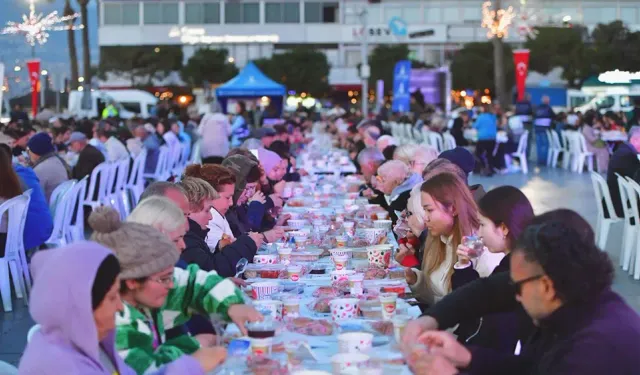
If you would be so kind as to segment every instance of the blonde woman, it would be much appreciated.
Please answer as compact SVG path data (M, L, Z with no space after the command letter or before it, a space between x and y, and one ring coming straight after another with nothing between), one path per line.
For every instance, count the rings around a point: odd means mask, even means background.
M430 146L424 145L413 145L409 144L398 147L395 151L393 157L394 160L399 160L406 163L414 173L422 174L424 169L427 165L438 157L437 150Z
M388 210L390 216L395 224L402 211L406 209L411 189L422 182L422 178L419 174L413 173L407 164L398 160L391 160L381 165L378 169L375 187L384 194L389 206Z
M167 235L174 244L180 254L185 248L184 236L187 230L187 225L183 211L171 200L162 196L152 196L142 200L127 218L125 222L129 222L149 225Z
M443 173L433 176L421 185L421 202L425 215L425 227L429 232L425 240L422 270L406 268L406 280L410 287L416 294L419 302L430 305L435 303L451 291L451 278L454 270L453 266L456 260L456 250L463 237L473 234L479 227L477 207L464 181L457 176L447 173Z

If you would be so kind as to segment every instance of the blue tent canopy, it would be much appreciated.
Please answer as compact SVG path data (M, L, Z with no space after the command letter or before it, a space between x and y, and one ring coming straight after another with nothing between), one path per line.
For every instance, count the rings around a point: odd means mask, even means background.
M263 74L253 62L249 62L237 76L220 86L216 90L216 96L219 98L228 98L230 97L249 98L265 96L283 96L287 93L285 86L275 82Z

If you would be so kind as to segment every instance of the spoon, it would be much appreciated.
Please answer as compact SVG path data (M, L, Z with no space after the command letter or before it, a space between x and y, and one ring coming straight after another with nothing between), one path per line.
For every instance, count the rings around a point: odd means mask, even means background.
M241 258L236 265L236 273L234 277L237 278L243 274L248 263L248 260L245 258Z

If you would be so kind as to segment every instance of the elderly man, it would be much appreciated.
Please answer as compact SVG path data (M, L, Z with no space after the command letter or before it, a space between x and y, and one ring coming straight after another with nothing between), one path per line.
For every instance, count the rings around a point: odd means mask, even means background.
M397 145L397 141L396 140L393 136L387 135L383 135L376 141L376 146L380 152L384 152L384 151L388 146Z
M50 202L50 197L54 189L61 184L69 179L71 172L66 162L57 154L53 145L51 137L46 133L38 133L31 138L27 144L27 150L29 154L29 158L34 171L38 178L47 202Z
M158 161L161 144L159 138L155 136L155 129L153 125L148 123L143 126L139 126L134 130L134 134L142 143L143 146L147 151L144 173L151 173L155 172Z
M86 176L90 175L97 166L105 161L103 153L93 146L89 144L89 140L85 134L80 132L73 132L70 137L68 144L70 150L78 154L78 160L72 171L72 177L75 179L80 180Z
M392 160L387 162L378 168L376 180L376 187L386 196L390 206L387 210L394 224L402 211L406 209L411 190L416 185L422 183L422 179L421 175L413 172L406 163L398 160Z
M186 218L190 213L190 207L184 189L179 185L170 182L158 181L149 185L144 191L140 197L140 201L152 196L162 196L167 198L174 202L183 212Z
M360 167L360 170L366 182L366 185L361 187L362 191L361 196L368 198L371 204L378 204L386 209L389 206L384 198L384 194L375 188L375 180L374 179L377 173L378 169L386 160L381 151L373 147L362 149L357 157L357 161Z

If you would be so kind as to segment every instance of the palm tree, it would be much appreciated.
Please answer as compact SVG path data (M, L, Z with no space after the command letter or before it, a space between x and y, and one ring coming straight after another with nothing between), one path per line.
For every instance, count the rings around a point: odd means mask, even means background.
M87 7L90 0L77 0L80 7L81 19L84 26L82 30L83 61L83 68L84 80L85 84L90 85L91 83L92 74L91 70L90 51L88 19L88 11Z
M503 36L495 35L492 39L493 48L494 68L495 92L499 102L503 109L509 105L509 97L506 88L505 66ZM502 9L502 4L501 0L495 0L494 4L495 14L495 21L497 22L499 17L498 10Z
M75 40L75 31L72 27L75 21L76 20L69 20L68 25L69 29L67 30L68 44L68 48L70 64L71 72L71 81L74 88L77 84L79 76L77 52ZM64 15L67 16L73 15L75 12L71 5L70 0L65 0Z

